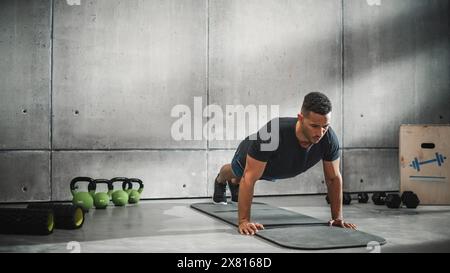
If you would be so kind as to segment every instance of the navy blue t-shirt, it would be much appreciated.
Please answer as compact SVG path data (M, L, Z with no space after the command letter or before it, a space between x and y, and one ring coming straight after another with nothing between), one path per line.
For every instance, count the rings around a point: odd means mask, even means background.
M329 161L333 161L339 158L339 141L334 131L329 127L326 133L318 143L312 145L306 149L301 147L295 133L297 118L283 117L271 120L259 130L256 136L252 135L253 138L248 137L242 141L237 150L237 155L242 166L245 166L246 156L247 154L258 161L267 162L264 172L262 176L277 179L281 179L293 177L304 172L313 166L321 160ZM266 132L272 132L272 122L277 119L279 123L279 145L275 150L267 151L261 144L269 144L272 140Z

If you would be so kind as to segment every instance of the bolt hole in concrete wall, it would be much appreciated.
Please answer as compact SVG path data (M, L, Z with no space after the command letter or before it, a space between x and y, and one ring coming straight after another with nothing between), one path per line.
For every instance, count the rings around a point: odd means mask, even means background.
M171 126L175 120L170 114L175 105L187 105L192 113L196 97L225 109L225 105L279 105L280 116L296 116L303 95L314 90L324 91L334 102L332 126L341 141L342 167L345 191L399 190L398 129L402 123L450 123L448 1L422 0L344 0L289 1L267 0L185 0L145 1L43 0L37 1L1 0L0 8L0 151L0 182L0 201L69 200L68 182L75 176L109 177L126 176L142 178L146 185L142 197L147 198L211 196L214 178L220 166L230 162L238 142L215 140L176 141L171 136ZM320 165L309 172L277 184L260 183L255 192L261 194L324 193L326 189ZM18 181L34 181L25 187Z

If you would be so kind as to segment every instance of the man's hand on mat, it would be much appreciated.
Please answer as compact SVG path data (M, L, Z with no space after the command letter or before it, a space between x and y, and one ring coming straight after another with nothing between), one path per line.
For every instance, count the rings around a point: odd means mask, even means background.
M330 226L342 227L343 228L348 228L356 230L357 228L358 227L354 224L349 223L345 222L341 219L334 219L336 220L331 220L328 222Z
M260 230L264 229L264 226L261 224L257 223L245 222L244 222L239 224L239 230L240 234L244 235L253 235Z

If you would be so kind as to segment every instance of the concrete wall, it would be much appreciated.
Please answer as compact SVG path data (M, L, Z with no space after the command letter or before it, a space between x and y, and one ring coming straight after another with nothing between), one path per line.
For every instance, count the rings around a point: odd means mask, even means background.
M54 7L53 76L53 148L58 149L122 149L153 148L157 149L172 148L206 148L206 141L180 142L173 140L170 134L173 121L170 112L173 105L184 104L192 108L194 96L206 98L207 28L207 2L203 0L182 0L154 1L84 0L81 5L69 5L64 1L55 1Z
M408 0L396 1L374 0L345 0L344 5L344 88L343 92L344 170L345 188L349 191L356 191L366 187L371 190L381 189L392 190L399 190L399 166L398 162L399 126L404 123L450 123L449 19L449 0ZM359 177L368 182L358 183Z
M296 116L299 111L304 95L312 90L322 90L336 103L332 121L337 134L341 138L341 106L340 102L341 82L341 36L340 29L341 15L340 2L324 0L317 1L296 1L262 0L242 1L236 0L228 1L214 0L210 2L209 55L209 103L218 105L224 108L228 105L279 105L280 116ZM280 181L275 184L265 181L256 184L255 194L290 194L323 192L325 188L321 182L323 173L315 171L306 173L295 178ZM221 165L231 162L233 152L209 152L208 160L209 170L208 188L211 195L213 181ZM216 149L232 149L238 146L239 141L210 140L209 147ZM271 118L268 113L266 121Z
M375 0L257 0L178 0L158 1L128 0L2 0L0 4L0 170L0 202L70 199L68 184L72 177L82 175L96 177L133 176L143 178L145 185L144 198L190 197L211 196L213 180L220 166L231 161L238 140L207 140L201 136L196 140L175 141L171 136L171 127L177 118L170 114L175 105L185 105L192 110L201 101L200 109L213 104L225 111L227 105L279 105L280 116L295 116L306 93L318 89L329 95L334 104L332 124L341 142L345 191L399 189L398 159L398 131L400 123L450 123L448 0L405 0L397 1ZM326 192L320 163L310 171L297 177L277 182L258 182L255 194L293 194ZM203 117L196 126L202 127L209 119ZM260 112L261 122L271 119Z

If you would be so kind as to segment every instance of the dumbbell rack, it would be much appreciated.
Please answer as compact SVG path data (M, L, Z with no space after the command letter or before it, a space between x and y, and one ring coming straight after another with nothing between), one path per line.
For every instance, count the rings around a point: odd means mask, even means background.
M385 194L382 201L382 205L386 204L385 199L388 195L393 195L389 198L396 198L395 195L396 195L400 196L398 191L360 191L350 192L344 191L343 194L343 200L342 200L344 205L350 205L352 200L358 200L358 203L368 203L369 199L369 193L370 195L371 193L373 198L373 194L380 193L384 193ZM397 208L401 206L401 200L399 206L395 205L391 206L392 202L388 201L387 206L391 208ZM326 194L326 200L329 205L329 203L328 194L327 196ZM355 199L354 195L358 195ZM372 201L374 201L373 199L372 197Z
M368 194L372 194L380 191L364 191L350 192L344 191L343 194L343 203L344 205L348 205L350 204L352 200L358 200L358 203L367 203L369 199ZM384 191L382 192L389 193L396 193L399 191ZM328 197L326 194L326 200L329 205ZM355 198L352 196L356 194L358 196ZM366 195L367 197L363 196Z

